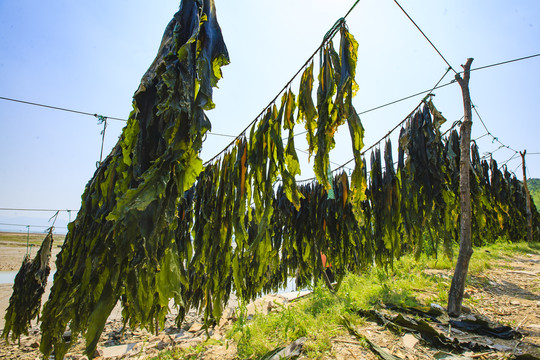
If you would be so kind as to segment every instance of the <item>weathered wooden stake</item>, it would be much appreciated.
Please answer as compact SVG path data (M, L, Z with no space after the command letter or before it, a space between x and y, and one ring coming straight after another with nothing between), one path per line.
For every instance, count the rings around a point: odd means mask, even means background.
M459 316L461 312L463 298L469 263L473 252L471 237L471 213L470 190L470 142L472 123L472 109L469 90L470 68L473 58L468 58L463 68L463 78L457 73L455 77L461 88L463 97L464 111L464 120L460 129L460 204L461 208L460 227L460 248L455 270L450 289L448 300L448 312L450 316Z
M524 151L520 153L522 159L523 181L526 197L526 205L527 227L527 238L528 242L532 242L532 215L531 206L530 195L527 184L526 169L526 165L525 160L526 150L524 150Z

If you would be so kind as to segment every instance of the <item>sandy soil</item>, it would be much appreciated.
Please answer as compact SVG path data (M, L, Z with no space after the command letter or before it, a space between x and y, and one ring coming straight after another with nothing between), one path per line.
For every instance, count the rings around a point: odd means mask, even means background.
M496 346L501 350L465 354L468 358L499 359L509 354L530 353L540 357L540 255L532 254L516 254L515 256L494 262L490 269L471 278L466 289L464 304L470 308L470 316L484 316L497 323L508 325L524 334L524 338L512 340L498 340L488 339L488 344ZM110 317L98 346L100 358L143 358L157 354L160 350L175 347L187 347L202 344L205 350L197 358L210 359L235 359L235 344L223 337L234 320L232 307L229 313L211 333L214 342L205 345L206 337L200 323L200 318L194 313L188 316L188 321L179 328L175 327L172 316L163 332L156 336L140 330L129 330L119 336L121 325L119 308ZM444 355L441 350L432 348L429 344L418 340L411 334L405 333L398 335L368 320L365 325L356 329L371 341L402 359L429 359ZM332 340L332 351L323 359L377 359L375 355L367 349L354 336L342 336ZM39 356L39 328L35 325L30 331L30 336L21 338L21 343L8 345L2 339L0 343L0 358L35 359ZM17 271L26 251L25 247L5 247L0 245L0 263L5 270ZM11 284L0 284L0 329L4 324L4 315L11 293ZM66 358L82 360L83 343L82 338ZM445 281L451 281L451 270L432 270L433 274ZM269 299L260 299L261 304L266 304ZM420 299L426 294L419 293L415 295ZM55 248L55 256L59 249ZM277 300L273 297L270 302Z
M0 271L18 271L21 265L23 260L26 253L26 247L20 246L16 243L9 243L3 242L0 246ZM54 246L52 250L51 263L51 269L55 269L54 260L56 259L56 255L60 252L60 247ZM34 246L30 252L30 256L33 257L36 255L38 248Z

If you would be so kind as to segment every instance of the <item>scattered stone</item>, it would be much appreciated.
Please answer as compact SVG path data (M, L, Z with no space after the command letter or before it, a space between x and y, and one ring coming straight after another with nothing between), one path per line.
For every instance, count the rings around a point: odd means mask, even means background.
M516 305L516 306L521 304L519 301L515 300L511 300L510 303L512 305Z
M296 291L282 294L279 295L285 298L286 300L291 301L305 296L311 293L311 291L309 290L304 290L300 291Z
M464 305L462 305L462 313L471 313L472 310L470 310L472 309Z
M158 341L156 342L150 343L147 345L147 349L152 349L154 348L161 351L169 346L169 343L162 341Z
M193 338L189 339L186 341L179 343L178 347L185 350L191 347L195 347L199 344L203 342L203 339L199 337L195 337L197 338Z
M511 350L513 349L512 347L500 344L494 344L492 347L497 350L503 352L513 351Z
M430 309L437 313L439 313L441 315L445 313L446 313L446 309L442 306L438 304L434 303L431 303L430 305Z
M220 327L218 328L222 328L229 324L229 319L228 319L224 317L222 317L219 322L218 326Z
M460 330L455 328L451 328L451 333L455 335L465 335L465 332L464 332Z
M166 342L170 343L172 341L171 337L165 334L159 334L161 335L156 335L148 339L148 342L152 343L155 342Z
M288 359L299 356L303 345L307 339L306 337L301 337L277 353L275 354L270 358L267 360L275 360Z
M193 338L193 334L185 331L180 332L182 333L177 334L175 338L173 340L174 343L180 343L185 342Z
M470 314L466 314L462 316L462 320L466 321L475 322L477 321L476 317L474 315Z
M117 357L120 356L124 355L131 351L137 344L138 343L131 343L129 344L125 344L116 346L106 347L102 349L102 355L104 359Z
M229 320L229 319L234 320L236 320L235 312L234 308L230 307L227 307L224 311L222 317L222 319Z
M473 358L466 356L455 355L450 353L442 352L438 352L434 354L434 358L436 359L445 360L473 360Z
M203 324L202 324L198 322L194 322L190 327L188 330L189 332L194 333L198 332L199 331L203 328Z
M419 341L415 336L409 333L407 334L406 334L402 337L402 341L404 346L409 349L413 349L414 347Z

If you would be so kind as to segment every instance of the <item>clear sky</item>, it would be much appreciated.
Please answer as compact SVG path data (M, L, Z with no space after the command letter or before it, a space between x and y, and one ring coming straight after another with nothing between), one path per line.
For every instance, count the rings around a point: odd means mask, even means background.
M176 0L59 1L0 0L0 96L126 119L131 109L131 99L144 73L156 54L165 27L180 5ZM215 134L237 135L270 101L320 44L325 33L353 4L355 0L276 0L270 1L216 0L218 18L231 58L231 64L223 69L224 76L214 94L216 109L208 113ZM102 128L94 117L42 108L0 100L0 208L79 209L81 195L99 160ZM540 1L465 0L439 1L402 0L402 5L457 71L469 56L474 58L473 68L540 53ZM359 42L357 79L360 89L354 102L360 112L433 87L448 67L392 0L361 0L347 20L349 29ZM490 131L503 143L517 150L540 153L538 107L540 96L540 56L532 59L473 72L470 84L472 100ZM370 145L406 116L420 102L422 95L360 116L366 131L366 146ZM434 103L449 121L442 130L463 116L461 92L457 83L435 91ZM52 212L0 211L0 223L47 226ZM340 130L338 145L330 158L336 165L352 158L347 140L348 129ZM207 161L232 139L209 134L201 156ZM104 157L116 142L125 122L110 121L105 136ZM540 177L540 154L527 157L529 177ZM478 141L481 153L497 150L500 145L487 136ZM514 155L509 149L500 149L492 155L501 163ZM485 131L475 114L473 118L473 139L483 135ZM304 171L298 179L311 177L307 156L299 152ZM60 213L56 231L64 233L68 215ZM507 166L521 178L520 160L514 159ZM27 231L24 227L0 225L0 231ZM453 75L449 74L442 83L450 82ZM297 148L305 150L305 145L299 142ZM32 226L32 232L45 229ZM296 82L291 89L297 93Z

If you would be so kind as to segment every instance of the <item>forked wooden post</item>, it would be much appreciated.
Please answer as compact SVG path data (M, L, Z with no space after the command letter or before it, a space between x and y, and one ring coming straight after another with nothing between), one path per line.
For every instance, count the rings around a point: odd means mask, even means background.
M471 213L470 190L470 142L472 123L472 109L469 90L470 68L473 58L468 58L463 68L463 78L457 73L455 77L461 88L463 97L464 111L464 120L460 129L460 135L461 139L460 148L460 204L461 208L460 227L460 249L452 281L448 299L448 312L450 316L459 316L461 312L463 297L470 259L473 253L471 235Z
M524 150L524 151L520 153L522 159L523 181L526 197L526 205L527 227L527 240L528 242L532 242L532 215L531 206L530 195L527 184L526 171L526 164L525 160L526 150Z

